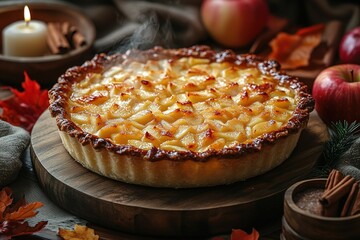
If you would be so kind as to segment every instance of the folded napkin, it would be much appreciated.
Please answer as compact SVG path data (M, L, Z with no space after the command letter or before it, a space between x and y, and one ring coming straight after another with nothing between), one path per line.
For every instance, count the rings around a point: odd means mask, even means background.
M5 186L10 187L13 191L13 195L15 199L20 199L23 195L28 202L40 201L45 205L39 210L39 214L29 220L30 225L34 225L40 221L49 221L45 228L52 231L57 232L59 227L71 229L76 224L86 225L86 221L66 212L55 205L45 194L40 187L32 165L29 148L30 135L27 131L19 127L14 126L4 121L0 120L0 189Z
M0 120L0 188L10 183L16 179L21 168L22 164L21 158L22 154L28 145L29 144L30 136L28 132L22 128L13 126L8 123L4 121Z
M346 175L350 175L357 179L359 182L360 180L360 136L340 158L340 162L336 167L342 174Z

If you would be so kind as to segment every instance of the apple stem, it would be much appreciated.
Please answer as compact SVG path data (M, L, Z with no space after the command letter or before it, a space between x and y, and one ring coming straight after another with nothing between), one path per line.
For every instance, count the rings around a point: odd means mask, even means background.
M355 78L354 80L354 70L352 69L350 70L351 78L351 82L354 82Z

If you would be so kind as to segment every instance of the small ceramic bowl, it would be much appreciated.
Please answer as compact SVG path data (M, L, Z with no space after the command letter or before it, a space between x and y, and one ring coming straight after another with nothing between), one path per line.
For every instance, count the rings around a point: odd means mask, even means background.
M325 217L318 214L317 201L318 197L322 194L326 182L326 178L321 178L317 179L312 179L301 181L296 183L286 190L284 198L284 215L282 221L282 227L281 240L296 240L300 239L304 240L308 239L315 240L320 240L325 239L330 240L359 239L360 235L360 214L354 216L344 217ZM302 198L302 203L298 200Z
M84 36L86 41L86 45L76 49L72 50L65 54L54 55L50 53L37 57L24 57L6 56L2 54L2 33L0 37L0 81L1 85L7 85L19 87L24 80L24 71L26 71L31 79L38 81L42 87L49 88L57 81L58 77L70 67L81 64L93 56L93 45L96 35L95 27L92 21L80 10L72 5L54 2L26 2L30 10L32 19L42 21L46 23L51 22L63 22L67 21L78 29ZM24 3L7 1L9 2L0 2L0 33L9 24L23 19Z

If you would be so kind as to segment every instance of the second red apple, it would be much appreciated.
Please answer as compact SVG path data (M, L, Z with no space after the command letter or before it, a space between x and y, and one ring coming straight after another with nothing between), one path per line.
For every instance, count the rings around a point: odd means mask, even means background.
M354 64L342 64L332 66L325 69L318 75L314 82L313 87L312 94L315 101L315 108L318 114L324 122L328 124L332 122L347 120L350 123L354 121L360 122L360 69L360 65Z
M356 27L344 35L340 43L339 50L339 56L342 63L347 63L360 64L360 27Z
M204 26L215 41L227 47L242 47L247 45L257 37L266 25L269 15L269 11L267 3L265 0L204 0L201 9L201 14Z

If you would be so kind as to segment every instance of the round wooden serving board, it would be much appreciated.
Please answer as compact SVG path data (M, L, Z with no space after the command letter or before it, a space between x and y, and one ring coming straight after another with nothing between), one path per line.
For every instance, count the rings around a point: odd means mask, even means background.
M207 236L230 232L232 228L250 229L254 227L258 229L281 218L283 206L283 194L290 185L304 178L308 174L323 150L323 144L327 139L326 127L315 113L311 114L308 126L302 133L297 146L291 156L282 164L268 173L245 181L223 186L191 189L175 189L147 187L127 184L109 179L89 171L73 160L64 148L58 134L55 120L51 118L47 110L39 119L33 129L31 137L32 151L32 158L41 186L51 199L61 207L76 215L101 226L125 232L147 235L170 236Z

